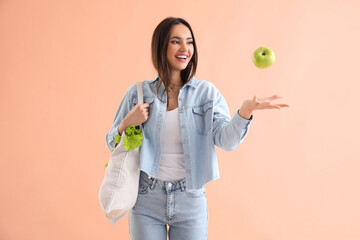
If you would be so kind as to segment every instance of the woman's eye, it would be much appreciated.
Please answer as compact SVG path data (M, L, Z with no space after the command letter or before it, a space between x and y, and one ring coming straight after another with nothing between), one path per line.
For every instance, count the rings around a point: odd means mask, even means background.
M172 41L172 43L179 43L179 41ZM188 44L193 44L192 40L191 42L188 42Z

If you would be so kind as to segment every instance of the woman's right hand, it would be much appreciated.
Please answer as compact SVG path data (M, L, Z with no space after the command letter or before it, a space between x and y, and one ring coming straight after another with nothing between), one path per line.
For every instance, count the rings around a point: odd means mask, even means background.
M132 125L137 126L138 126L144 122L147 121L149 115L148 111L149 103L144 103L142 104L137 104L128 112L126 116L120 124L119 127L119 133L120 133L128 127Z

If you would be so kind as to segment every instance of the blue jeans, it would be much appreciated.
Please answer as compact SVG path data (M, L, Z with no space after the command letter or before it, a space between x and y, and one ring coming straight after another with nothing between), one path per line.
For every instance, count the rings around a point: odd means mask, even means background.
M167 225L169 225L169 240L203 240L207 238L208 220L208 211L205 186L203 188L189 191L186 191L186 183L185 178L177 181L162 181L157 179L149 178L145 172L141 171L140 175L138 196L137 201L130 213L129 218L129 227L130 235L132 240L167 240Z

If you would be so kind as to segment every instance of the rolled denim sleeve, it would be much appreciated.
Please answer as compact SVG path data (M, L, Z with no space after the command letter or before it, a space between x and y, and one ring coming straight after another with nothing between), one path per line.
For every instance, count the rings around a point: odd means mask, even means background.
M221 148L226 151L233 151L239 146L246 136L248 132L249 127L253 118L252 114L249 120L248 120L239 115L238 110L232 118L230 118L230 115L226 100L220 93L219 91L216 91L213 107L213 140L216 146Z
M106 144L108 149L112 152L115 148L115 143L116 145L115 139L116 135L120 135L118 131L118 127L127 114L131 109L131 101L130 97L134 87L134 85L127 90L118 108L114 119L113 124L106 136Z

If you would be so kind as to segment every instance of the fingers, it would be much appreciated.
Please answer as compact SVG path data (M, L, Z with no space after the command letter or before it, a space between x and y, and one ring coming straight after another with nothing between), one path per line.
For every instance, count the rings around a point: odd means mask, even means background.
M282 97L278 95L274 95L265 99L267 99L267 101L271 101L277 99L282 98Z
M145 115L146 119L148 118L149 114L149 110L148 109L150 104L148 103L144 103L143 106L145 111Z
M283 107L289 107L289 105L287 104L272 104L268 102L263 102L259 104L257 108L258 109L279 109L279 110Z
M259 100L260 101L267 101L267 102L277 99L282 98L282 97L278 95L274 95L270 97L262 98L258 98L256 94L255 96L254 94L253 101Z
M150 104L148 103L142 103L144 104L139 104L139 107L142 109L148 110L146 109L148 108Z
M272 109L281 109L281 107L277 105L270 105L265 108Z
M289 107L289 105L285 104L278 104L274 105L271 105L273 109L274 108L279 109L279 110L283 107Z
M289 105L287 104L281 103L283 104L272 104L269 102L277 99L281 98L283 98L279 95L276 94L269 97L263 98L258 98L257 95L254 95L252 99L254 110L267 109L277 109L279 110L284 107L289 107Z
M277 104L278 106L283 107L289 107L289 105L287 104Z
M257 98L258 101L262 103L269 103L271 101L282 98L280 95L272 95L274 96L263 98ZM289 105L285 104L276 104L283 107L289 107Z

